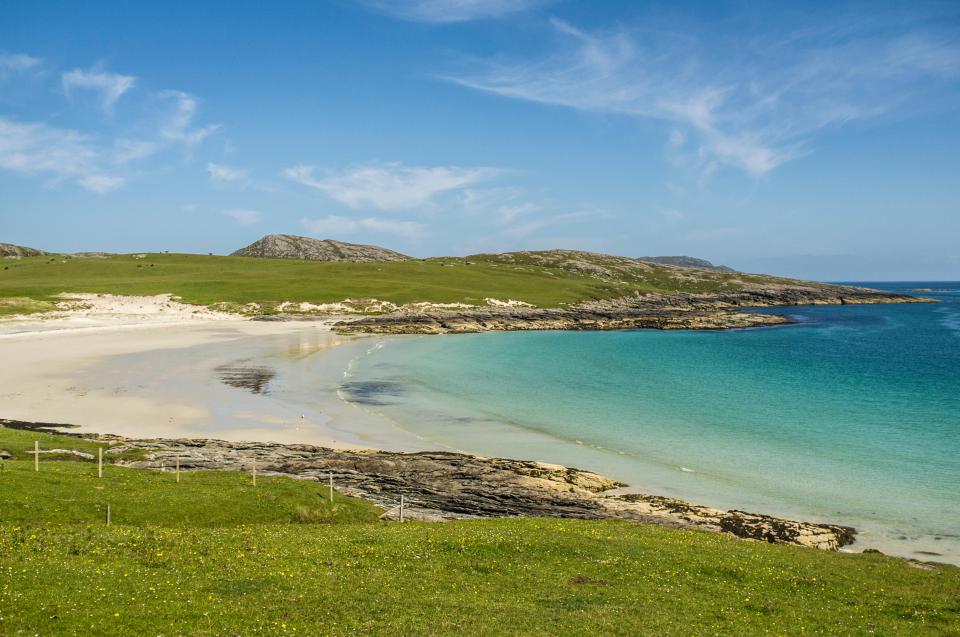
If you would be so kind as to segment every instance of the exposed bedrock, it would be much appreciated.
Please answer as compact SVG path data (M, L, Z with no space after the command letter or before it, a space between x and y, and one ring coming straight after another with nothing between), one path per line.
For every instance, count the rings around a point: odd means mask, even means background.
M914 297L853 287L812 285L750 288L741 291L697 294L647 294L613 300L595 301L568 308L500 308L426 312L399 312L348 319L335 323L334 328L341 333L433 334L440 333L459 333L501 330L605 330L650 328L655 329L731 329L775 325L789 322L788 318L776 315L737 311L746 308L828 304L899 303L923 301Z
M250 470L256 462L258 473L326 482L331 472L338 492L371 501L387 510L385 517L396 517L400 495L405 497L407 518L430 520L526 516L538 516L589 519L616 518L729 533L744 538L774 543L792 544L832 550L853 542L855 530L844 526L803 522L737 511L726 511L652 495L608 493L626 485L589 471L533 461L492 458L445 452L404 453L381 451L345 451L313 446L184 439L134 440L104 436L112 443L108 455L116 455L135 448L146 451L144 460L122 462L128 466L153 469L172 468L179 457L181 470L208 469Z

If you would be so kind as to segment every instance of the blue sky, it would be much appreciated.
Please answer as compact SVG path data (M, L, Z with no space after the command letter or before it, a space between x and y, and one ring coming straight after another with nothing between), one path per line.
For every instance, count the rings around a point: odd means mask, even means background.
M86 3L0 0L0 240L54 250L229 252L271 231L373 243L420 256L559 247L604 251L627 255L693 254L742 269L826 279L960 279L960 3L649 3L558 0L336 0L325 2Z

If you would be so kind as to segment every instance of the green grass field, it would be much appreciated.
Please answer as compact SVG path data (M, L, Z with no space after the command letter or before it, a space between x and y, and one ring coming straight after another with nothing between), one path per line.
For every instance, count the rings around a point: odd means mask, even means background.
M722 535L623 522L524 519L402 524L380 521L374 506L338 495L330 506L325 487L312 482L262 476L254 489L249 475L232 472L183 473L180 485L172 475L110 466L99 480L94 462L43 459L38 474L26 453L38 438L42 448L96 449L92 442L0 428L0 448L14 452L0 472L0 634L195 635L586 635L743 635L766 634L855 635L960 635L960 568L921 569L882 555L850 555L749 542ZM103 507L110 501L114 524L106 528Z
M588 300L620 297L637 291L692 292L734 288L733 275L718 273L703 280L676 278L673 271L660 265L644 272L606 280L561 267L539 265L528 259L510 263L486 256L375 263L317 262L174 254L150 254L141 259L129 254L100 258L46 256L4 261L0 270L0 315L49 310L49 302L62 292L76 292L145 295L171 293L188 303L202 305L259 303L269 313L271 306L286 301L318 303L336 302L348 298L375 298L400 304L425 301L443 303L457 302L483 304L486 297L520 300L542 307L556 307Z

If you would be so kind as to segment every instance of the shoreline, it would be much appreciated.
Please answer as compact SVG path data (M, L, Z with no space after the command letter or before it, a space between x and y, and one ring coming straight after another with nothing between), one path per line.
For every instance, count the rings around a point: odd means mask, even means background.
M447 453L459 450L422 437L374 410L326 390L340 385L347 361L330 359L357 348L339 348L346 343L358 345L370 337L334 334L330 320L284 321L260 321L234 317L223 320L163 321L77 327L0 336L0 349L19 349L20 360L31 359L24 365L7 366L7 379L0 369L0 382L17 375L20 389L30 385L31 368L41 395L30 405L15 402L18 409L6 411L0 417L19 420L78 423L85 434L111 433L132 438L224 438L235 443L251 440L271 440L281 444L306 444L341 450L378 450ZM279 393L259 393L216 377L218 367L238 362L255 369L260 359L281 357L280 368L294 366L274 381ZM285 387L294 377L318 378L326 369L329 388L317 390L314 383L288 391ZM209 402L229 405L230 409L198 411L195 404L198 396ZM148 394L170 381L172 386L137 405L136 391L146 389ZM76 377L95 376L98 382L91 386L77 385ZM683 500L659 497L661 501L691 506ZM528 449L527 457L549 457ZM16 384L12 391L0 392L0 399L17 392ZM189 367L205 367L205 373L190 372ZM44 360L35 361L38 343ZM78 405L92 402L94 407L77 409ZM477 451L469 445L463 445L467 453ZM189 365L175 361L184 355ZM757 510L778 510L758 505ZM160 370L167 378L154 378ZM7 390L11 389L10 383L0 383ZM676 490L677 497L690 496ZM311 356L324 349L324 356ZM251 349L249 341L260 343ZM504 450L492 449L496 456ZM595 461L589 466L605 466ZM830 520L818 515L812 519Z
M0 401L4 406L2 417L26 421L65 422L79 425L81 430L131 436L213 436L235 440L266 439L289 443L310 443L339 448L394 448L398 450L423 450L417 438L341 400L333 393L341 379L335 365L321 365L302 374L288 372L288 376L303 376L307 381L293 395L284 389L255 392L226 382L226 375L264 365L280 369L292 365L312 367L310 355L359 338L333 335L327 321L298 324L261 323L246 319L102 325L77 329L71 321L55 326L45 322L40 331L0 334L0 349L7 363L0 368ZM326 379L318 382L318 375L326 370ZM315 384L325 382L318 392Z
M620 519L679 528L725 533L749 540L835 551L854 542L856 530L847 526L793 520L737 510L727 511L670 498L637 493L619 493L626 485L589 471L544 462L431 451L405 453L380 450L337 450L314 445L227 441L212 439L138 439L78 432L65 424L24 422L0 419L0 427L69 435L108 443L107 457L139 450L145 457L141 460L117 460L116 465L161 471L177 463L181 470L248 470L255 465L259 474L318 481L333 480L339 493L368 500L385 509L384 518L397 517L396 504L402 494L405 500L405 518L427 521L517 517L550 517L584 519Z

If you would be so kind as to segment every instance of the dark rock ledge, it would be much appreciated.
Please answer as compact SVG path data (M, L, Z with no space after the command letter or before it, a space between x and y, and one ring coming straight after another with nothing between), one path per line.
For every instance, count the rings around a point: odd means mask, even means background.
M285 445L273 443L230 442L206 439L169 439L139 440L110 436L83 435L109 443L108 456L116 456L132 450L143 450L146 459L133 461L117 460L118 464L139 468L171 470L179 457L181 470L251 470L255 462L259 475L279 475L325 483L332 471L337 492L371 501L387 511L384 517L396 517L400 495L404 495L406 519L437 520L529 516L592 519L614 518L729 533L742 538L834 550L853 542L856 530L846 526L796 521L733 510L727 511L654 495L608 493L626 485L588 471L532 461L482 457L448 452L405 453L367 450L345 451L307 445ZM55 426L0 420L0 426L55 431Z
M779 315L743 312L750 308L822 305L931 302L927 299L855 287L812 284L808 285L790 285L752 286L738 291L695 294L643 294L611 300L589 302L566 308L485 308L451 311L404 311L345 319L334 324L334 329L341 333L426 334L529 330L557 330L684 329L707 330L759 327L789 323L790 319Z

